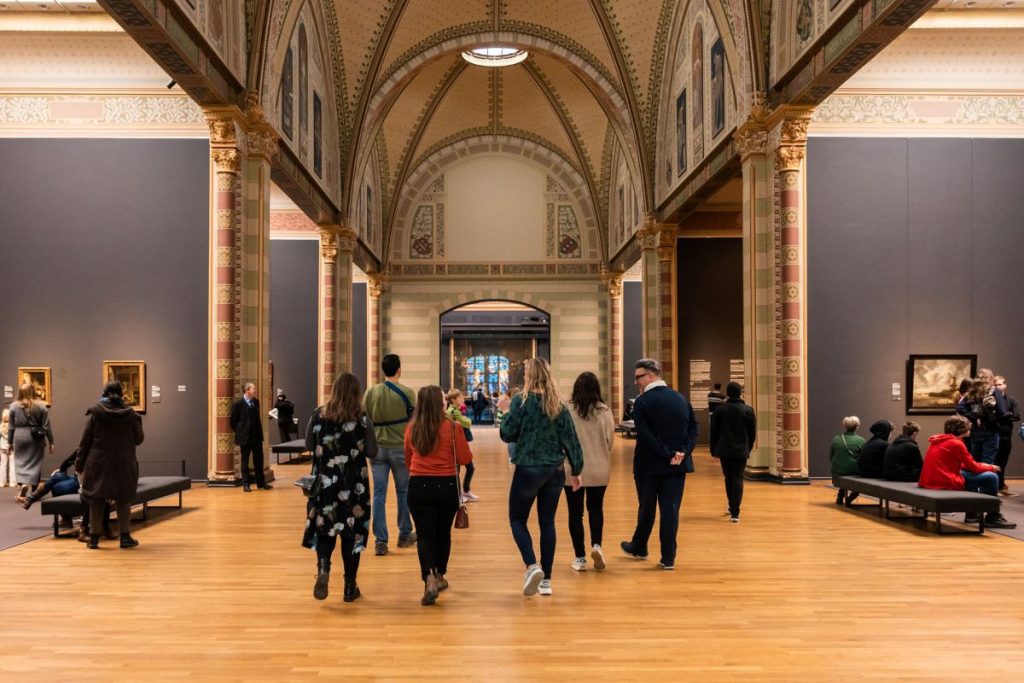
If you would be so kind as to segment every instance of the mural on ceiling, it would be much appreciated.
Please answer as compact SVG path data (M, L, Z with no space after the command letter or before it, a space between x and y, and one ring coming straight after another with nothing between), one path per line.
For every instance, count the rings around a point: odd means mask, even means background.
M770 79L773 84L779 82L796 63L822 36L850 6L853 0L796 0L792 2L774 2L772 8L770 61L769 65Z
M663 200L701 166L702 162L724 142L739 121L737 83L734 74L738 63L742 65L746 60L732 58L729 46L706 0L689 2L666 47L666 58L660 108L656 165L659 170L655 175L657 202ZM744 103L750 98L743 96Z
M568 259L577 259L582 257L582 238L575 210L566 191L555 178L548 176L546 180L545 202L546 214L546 253L549 258Z
M446 207L445 181L444 174L436 177L419 199L419 203L413 216L409 242L408 257L412 259L424 259L443 258L445 254L444 216Z
M372 153L370 162L365 168L360 182L353 191L352 225L362 241L376 254L381 254L381 241L380 218L381 214L380 201L382 196L378 158L379 150L375 147Z
M246 28L245 3L240 0L176 0L178 6L193 26L213 49L240 83L246 83Z
M280 22L280 31L270 33L261 104L266 118L278 127L282 139L311 175L319 182L322 190L336 202L340 202L340 148L338 134L338 118L331 63L327 46L327 36L317 27L326 25L320 4L307 1L290 3L284 15L280 4L274 6L275 22Z

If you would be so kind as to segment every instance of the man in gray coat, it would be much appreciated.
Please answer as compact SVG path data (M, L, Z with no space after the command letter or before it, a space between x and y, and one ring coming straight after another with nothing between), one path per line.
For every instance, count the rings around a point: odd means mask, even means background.
M738 524L743 492L743 476L747 460L756 438L756 417L753 410L742 401L742 388L737 382L731 382L727 385L725 402L716 408L710 431L710 448L712 456L719 458L724 477L731 521Z

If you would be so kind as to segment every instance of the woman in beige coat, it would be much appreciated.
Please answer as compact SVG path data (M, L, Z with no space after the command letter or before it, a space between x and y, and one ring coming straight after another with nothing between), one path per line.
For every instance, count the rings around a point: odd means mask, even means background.
M603 501L609 480L610 464L610 454L614 433L614 420L611 411L603 401L599 381L592 372L584 372L576 380L573 388L570 412L583 454L582 486L576 492L569 486L565 487L568 509L569 530L574 549L575 558L571 566L574 571L584 571L588 568L585 553L583 518L584 505L587 510L592 543L591 556L596 570L605 569L605 561L601 547L603 527ZM567 481L570 473L567 466Z

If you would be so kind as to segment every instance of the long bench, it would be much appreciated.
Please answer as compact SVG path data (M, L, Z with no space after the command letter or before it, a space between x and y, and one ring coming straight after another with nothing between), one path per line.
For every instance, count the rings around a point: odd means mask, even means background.
M984 517L988 513L998 513L1000 509L1000 501L997 497L974 492L926 489L918 486L916 482L898 482L879 479L850 476L833 477L833 485L839 488L877 498L879 502L878 508L884 508L885 519L890 519L889 503L893 502L905 504L923 511L923 518L927 519L929 513L935 514L937 534L966 532L944 532L942 525L942 513L973 513L979 515L978 534L983 534L985 527Z
M288 458L287 462L290 463L296 460L291 456L298 455L298 461L302 461L306 457L311 455L310 450L306 447L304 438L285 442L277 444L271 446L271 452L276 456L277 464L281 464L280 458L282 454L287 454Z
M178 493L178 509L182 508L182 492L191 488L191 479L183 476L148 476L139 478L137 490L132 505L143 505L142 520L146 521L149 502ZM81 515L86 511L87 504L78 492L42 500L40 507L42 515L53 515L53 532L55 537L59 536L59 517Z

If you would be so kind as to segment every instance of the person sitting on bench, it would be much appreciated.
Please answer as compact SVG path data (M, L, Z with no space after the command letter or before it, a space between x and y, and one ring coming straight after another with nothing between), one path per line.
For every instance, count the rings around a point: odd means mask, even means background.
M76 451L66 458L57 469L53 471L42 487L31 492L26 496L18 496L17 500L26 511L36 502L40 500L50 493L55 497L78 492L80 487L77 475L73 472L69 474L68 471L73 465L78 452Z
M997 495L999 466L976 462L961 439L970 433L971 423L962 416L952 416L944 422L944 433L929 438L929 446L924 457L923 467L918 485L923 488L941 490L961 490L978 492L993 496ZM985 524L993 528L1014 529L1016 524L1008 521L999 511L986 514ZM978 514L967 513L965 524L978 523Z
M883 475L886 480L892 481L915 482L919 480L923 464L923 460L917 441L917 436L920 430L919 424L912 422L906 422L902 427L902 433L894 439L885 451L883 465Z

